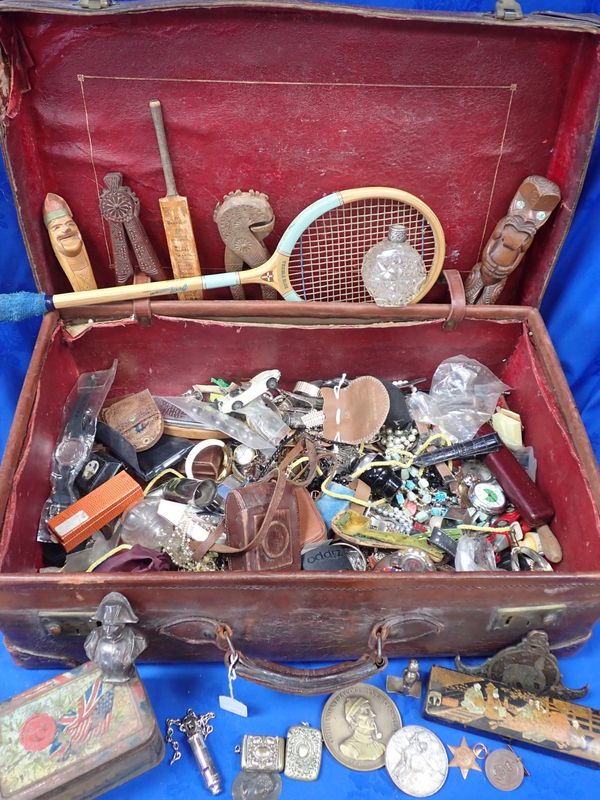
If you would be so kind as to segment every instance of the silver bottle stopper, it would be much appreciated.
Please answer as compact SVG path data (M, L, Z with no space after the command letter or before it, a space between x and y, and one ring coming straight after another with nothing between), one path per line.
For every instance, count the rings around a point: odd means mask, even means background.
M393 242L405 242L407 238L407 229L403 224L395 223L390 226L388 232L388 239Z

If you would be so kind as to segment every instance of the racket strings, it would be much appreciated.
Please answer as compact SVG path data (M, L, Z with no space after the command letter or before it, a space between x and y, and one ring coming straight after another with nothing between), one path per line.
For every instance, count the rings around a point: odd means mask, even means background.
M407 231L407 241L420 253L427 271L432 267L437 249L437 244L432 227L424 215L411 205L386 198L369 198L341 206L323 214L306 229L296 244L290 256L288 268L289 279L296 292L305 300L329 302L374 302L366 289L362 277L362 265L365 254L374 245L387 237L390 224L402 223Z

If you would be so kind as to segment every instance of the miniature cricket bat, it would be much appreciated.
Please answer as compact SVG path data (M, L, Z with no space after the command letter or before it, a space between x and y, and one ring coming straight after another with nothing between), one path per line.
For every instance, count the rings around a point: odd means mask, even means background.
M167 195L159 200L162 218L166 236L174 278L184 278L201 275L201 271L191 221L187 198L179 195L177 191L165 131L160 100L152 100L149 104L154 124L167 191ZM202 289L178 294L179 299L202 299L203 295Z

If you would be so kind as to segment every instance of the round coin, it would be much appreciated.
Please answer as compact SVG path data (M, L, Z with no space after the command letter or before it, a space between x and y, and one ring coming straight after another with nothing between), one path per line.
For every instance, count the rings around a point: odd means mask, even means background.
M282 789L282 782L279 773L248 771L241 771L235 778L232 788L232 794L233 800L278 800Z
M395 704L383 691L371 685L363 683L342 689L334 693L327 701L322 713L321 726L324 743L331 754L338 762L351 769L358 771L371 771L384 767L386 746L392 734L402 726L401 717Z
M524 768L521 759L512 751L506 748L503 748L492 751L486 758L484 768L486 776L492 785L497 789L504 791L513 791L521 785L524 777Z
M444 784L448 770L448 759L444 745L432 731L420 726L412 725L405 727L393 734L389 741L386 749L385 764L391 779L400 790L413 797L428 797L436 793Z

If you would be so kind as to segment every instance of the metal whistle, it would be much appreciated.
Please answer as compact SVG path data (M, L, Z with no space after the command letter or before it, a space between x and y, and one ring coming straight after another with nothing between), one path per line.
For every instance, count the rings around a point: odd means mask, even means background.
M214 718L214 714L210 712L199 717L192 709L188 709L185 716L179 720L169 720L166 722L174 724L185 734L201 774L210 793L215 796L221 793L223 789L221 778L206 743L206 738L213 730L210 720ZM180 755L178 748L174 747L174 754L171 763L178 759ZM167 740L173 745L172 736L170 740L167 733Z

